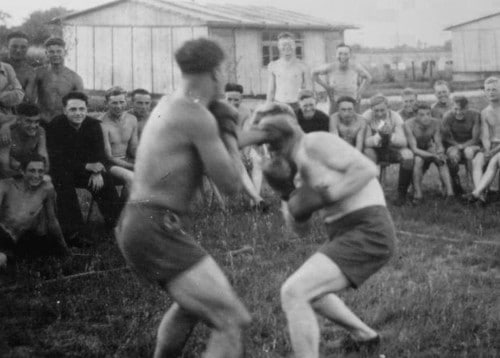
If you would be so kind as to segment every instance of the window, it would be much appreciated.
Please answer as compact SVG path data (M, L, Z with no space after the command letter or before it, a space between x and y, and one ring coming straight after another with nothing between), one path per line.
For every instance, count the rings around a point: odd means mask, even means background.
M278 43L277 39L279 34L285 31L289 32L285 30L283 31L263 31L262 36L262 62L263 66L267 66L270 62L275 60L279 58ZM296 54L297 58L302 59L303 57L303 45L304 41L303 38L303 34L298 32L291 32L295 36L296 50Z

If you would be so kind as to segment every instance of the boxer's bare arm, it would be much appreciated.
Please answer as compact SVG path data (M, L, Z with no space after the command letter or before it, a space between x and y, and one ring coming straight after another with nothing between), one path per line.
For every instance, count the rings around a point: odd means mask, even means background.
M331 135L319 134L314 133L313 135L307 135L303 142L305 154L303 162L299 165L302 174L303 167L308 174L303 177L306 183L311 176L324 176L324 182L320 178L319 187L313 184L312 187L322 193L327 201L335 202L346 198L355 194L373 179L377 176L377 166L361 153L339 138L333 137ZM322 166L326 169L340 174L335 182L328 182L328 176L317 166ZM331 153L337 153L333 157Z
M188 120L179 124L184 126L183 132L188 134L197 150L208 176L214 181L217 187L227 194L232 194L240 190L241 184L237 163L233 161L231 155L222 140L219 134L219 129L215 118L207 111L198 106L191 106L185 109L185 118L196 118L196 120Z

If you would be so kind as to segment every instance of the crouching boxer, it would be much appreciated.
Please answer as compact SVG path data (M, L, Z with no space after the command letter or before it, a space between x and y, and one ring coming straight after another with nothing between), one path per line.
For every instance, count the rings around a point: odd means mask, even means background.
M286 203L283 209L284 220L293 229L303 231L309 222L313 212L319 210L330 239L296 271L288 278L281 288L282 307L286 315L294 353L297 358L309 358L318 357L320 332L315 313L320 314L347 329L350 333L344 343L357 350L376 348L380 341L379 334L354 314L337 295L339 291L351 287L356 288L386 264L393 254L395 247L395 227L387 209L383 192L377 178L377 168L373 163L354 148L338 137L326 132L317 132L306 134L294 123L293 114L286 106L274 103L265 105L256 112L256 125L258 129L268 134L271 159L263 168L265 177Z

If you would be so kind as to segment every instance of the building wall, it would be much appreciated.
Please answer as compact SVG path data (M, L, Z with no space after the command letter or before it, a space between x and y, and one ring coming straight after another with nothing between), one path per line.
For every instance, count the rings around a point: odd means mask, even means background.
M63 29L64 38L68 45L67 66L81 75L86 89L103 90L117 84L128 90L136 88L144 88L155 93L171 93L180 80L180 72L175 62L173 55L175 51L184 41L194 38L208 35L208 27L200 26L169 27L117 26L75 26L65 25Z

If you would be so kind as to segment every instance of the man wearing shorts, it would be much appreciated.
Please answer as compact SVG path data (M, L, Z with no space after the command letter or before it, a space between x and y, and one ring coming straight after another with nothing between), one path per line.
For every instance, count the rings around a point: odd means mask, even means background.
M446 150L447 162L449 169L455 195L463 194L463 189L460 182L459 173L459 163L465 162L468 176L472 176L473 166L472 161L476 154L480 151L479 138L481 126L480 117L480 113L474 110L468 109L468 101L466 97L462 96L453 97L453 110L446 113L443 118L442 129L442 139Z
M449 171L446 162L446 158L441 137L439 120L431 117L431 109L429 105L423 102L419 102L416 106L417 113L415 117L406 121L404 127L409 147L412 151L414 155L413 180L414 194L412 204L419 204L423 199L422 186L423 175L433 162L438 168L441 180L444 184L447 197L453 197L454 193L452 187Z
M293 34L286 32L278 35L278 41L279 59L269 63L268 68L269 77L268 82L268 87L266 99L269 103L275 101L288 104L296 111L299 107L298 103L299 93L300 89L307 89L311 88L310 74L309 69L305 63L296 57L296 49L295 38Z
M407 146L407 140L404 131L404 122L397 112L390 110L387 98L381 94L377 94L370 99L371 108L366 111L363 115L367 122L365 134L365 145L364 154L377 163L383 162L388 163L400 163L398 183L398 196L394 203L399 206L405 204L408 189L412 179L413 161L414 158L413 153Z
M338 111L330 116L330 122L329 126L330 132L339 136L358 150L358 151L363 152L364 141L366 126L366 121L364 117L355 112L356 101L353 97L339 97L337 104Z
M293 112L279 104L269 104L257 110L257 128L275 138L268 140L272 158L264 167L264 173L272 187L287 201L283 207L283 213L286 224L300 234L304 234L313 212L318 210L325 224L329 240L284 282L281 288L281 303L286 316L295 358L318 358L320 334L316 313L346 328L350 333L348 342L356 348L374 348L380 343L380 337L374 329L368 326L349 309L338 296L338 292L350 287L357 288L387 263L393 254L395 246L395 229L385 202L383 191L377 179L377 168L370 160L339 137L325 132L304 133L293 121ZM298 187L295 191L289 180L293 180Z
M223 50L213 41L202 38L185 42L174 54L182 73L181 85L172 96L163 98L154 110L143 132L137 155L133 184L129 199L116 230L118 245L127 262L137 274L167 290L174 302L163 318L158 331L155 358L181 356L183 347L194 325L201 320L212 326L212 333L204 357L240 357L242 353L241 334L243 328L251 322L249 314L237 296L221 269L214 260L185 230L184 219L201 184L204 172L220 189L228 194L236 194L241 185L237 162L240 155L235 138L237 114L231 106L216 101L217 108L211 107L214 115L209 110L209 106L222 92L222 74L220 66L224 58Z
M497 172L500 167L500 78L496 77L489 77L485 82L484 86L486 96L490 104L481 112L481 140L483 147L483 151L478 153L473 160L473 173L474 189L469 199L476 200L486 203L486 197L485 192L493 181ZM483 170L486 165L486 169L483 175Z
M351 61L351 47L341 42L337 47L336 55L338 62L328 63L312 71L312 79L325 89L329 98L330 105L328 114L330 115L338 110L335 106L338 99L344 96L348 96L356 99L358 105L366 88L370 84L372 77L368 71L361 65ZM325 78L320 77L325 75Z

